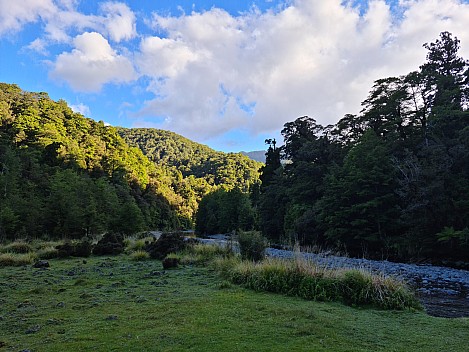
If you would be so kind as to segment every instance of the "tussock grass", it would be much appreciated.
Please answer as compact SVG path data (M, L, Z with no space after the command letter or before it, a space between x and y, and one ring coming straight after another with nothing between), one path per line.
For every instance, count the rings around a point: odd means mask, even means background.
M33 252L23 254L13 253L9 252L11 253L4 253L0 254L0 267L15 266L20 266L32 264L37 257L35 253L31 253Z
M132 237L128 237L124 239L124 240L125 253L132 253L132 252L144 250L146 244L151 242L154 241L154 237L148 237L140 238Z
M142 261L150 259L150 257L149 253L143 250L136 250L130 254L130 259L134 261Z
M170 254L179 259L181 264L186 265L190 264L195 265L201 265L209 263L213 261L217 258L230 258L234 256L233 250L231 245L226 245L226 246L215 244L207 244L197 243L190 246L182 252L177 254Z
M25 254L31 252L33 252L33 248L30 244L23 240L18 240L1 247L0 251L3 253L8 253Z
M291 296L298 296L309 300L326 301L341 301L349 305L369 305L385 309L421 309L419 302L407 286L402 282L393 278L375 274L362 270L331 269L318 266L313 261L297 256L292 260L287 260L276 258L269 258L261 262L243 261L231 259L218 259L215 265L225 277L234 283L242 285L253 290L279 293Z
M58 249L54 246L47 246L49 247L44 247L37 250L36 253L37 257L40 259L47 259L58 258L59 254L59 253Z

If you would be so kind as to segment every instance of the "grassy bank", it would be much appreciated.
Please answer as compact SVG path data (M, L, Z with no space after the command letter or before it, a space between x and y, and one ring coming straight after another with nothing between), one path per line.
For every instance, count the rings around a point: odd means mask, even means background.
M51 267L47 269L34 269L30 266L0 268L0 351L20 351L26 348L33 352L52 351L290 351L466 351L469 338L469 319L444 319L431 317L422 312L392 311L353 308L337 303L322 303L274 294L250 291L222 280L210 268L189 266L163 272L159 261L133 261L127 255L116 257L92 257L85 259L50 260Z

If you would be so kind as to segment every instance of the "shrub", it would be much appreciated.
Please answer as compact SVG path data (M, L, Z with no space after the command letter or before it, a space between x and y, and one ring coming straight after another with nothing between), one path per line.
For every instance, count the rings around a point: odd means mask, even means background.
M265 256L265 250L268 245L267 238L263 237L261 233L257 231L249 231L247 232L240 232L238 239L240 251L242 258L247 260L258 261L262 260Z
M163 268L166 270L172 268L177 268L179 264L179 258L175 257L167 256L169 257L164 258L162 262Z
M148 260L150 257L149 253L143 250L139 250L132 252L130 255L130 259L136 261L141 261Z
M107 233L103 237L96 245L93 250L93 254L98 255L117 255L122 253L124 249L124 243L123 236L119 234L115 234Z
M170 253L178 252L184 250L186 246L183 233L179 232L165 232L157 240L152 242L145 245L145 250L149 253L151 258L162 260Z
M80 241L66 241L62 244L55 247L58 250L57 257L62 258L71 257L69 256L78 257L90 257L92 250L92 246L89 240L86 238Z

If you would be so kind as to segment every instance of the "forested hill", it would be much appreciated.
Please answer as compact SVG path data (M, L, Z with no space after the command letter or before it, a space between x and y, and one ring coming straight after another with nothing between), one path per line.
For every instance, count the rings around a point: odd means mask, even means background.
M77 237L110 231L130 233L146 229L177 228L191 226L193 211L197 204L188 204L190 197L180 193L191 194L191 188L176 187L182 181L174 177L174 172L149 161L138 148L131 148L119 135L116 129L73 112L64 101L52 101L46 93L26 92L16 85L0 83L0 238L32 237Z
M259 169L263 165L239 153L225 153L216 151L205 145L197 143L175 133L163 130L147 128L136 128L132 129L118 128L119 134L126 140L129 145L140 148L145 155L157 165L169 167L180 172L184 179L191 177L200 186L221 186L228 189L236 187L244 191L248 191L251 185L259 181Z

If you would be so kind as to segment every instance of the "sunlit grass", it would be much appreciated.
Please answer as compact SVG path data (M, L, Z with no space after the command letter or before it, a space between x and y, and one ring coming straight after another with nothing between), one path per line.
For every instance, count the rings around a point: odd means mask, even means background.
M466 351L469 338L469 320L433 318L421 312L360 309L337 303L316 302L277 294L252 291L222 280L215 271L207 266L183 266L179 269L163 271L160 261L132 261L126 254L116 257L88 257L86 263L81 259L52 259L47 270L35 269L31 266L0 268L0 300L1 304L0 343L5 351L28 350L38 352L71 351L292 351L418 351Z

